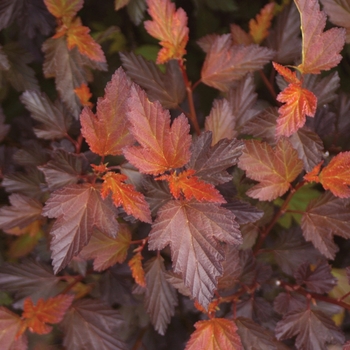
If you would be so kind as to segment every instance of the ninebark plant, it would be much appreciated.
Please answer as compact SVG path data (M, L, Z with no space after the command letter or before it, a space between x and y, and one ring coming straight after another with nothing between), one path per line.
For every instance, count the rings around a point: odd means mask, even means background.
M0 55L1 100L5 110L0 115L0 157L2 196L0 219L3 264L0 268L0 346L2 350L50 347L54 349L229 349L327 349L328 344L345 344L350 306L350 262L347 256L350 234L350 147L349 96L340 90L341 52L350 38L350 1L322 0L322 11L317 0L299 0L267 3L245 29L234 23L222 34L213 33L198 39L197 44L204 51L197 81L192 81L190 33L187 13L169 0L125 1L116 0L112 12L126 6L134 21L141 22L144 8L149 18L141 24L149 35L158 40L161 47L154 62L130 51L120 53L121 66L112 72L108 68L109 55L99 44L119 33L114 26L92 37L79 14L84 0L4 0L0 6L0 29L4 32ZM206 118L200 117L203 85L211 87L212 107ZM208 1L195 4L236 11L233 1ZM30 41L39 48L34 66L20 44ZM95 81L99 75L108 76L104 93L98 96ZM14 116L10 104L22 104L28 114ZM39 64L43 74L39 79L33 67ZM326 30L327 13L331 22Z

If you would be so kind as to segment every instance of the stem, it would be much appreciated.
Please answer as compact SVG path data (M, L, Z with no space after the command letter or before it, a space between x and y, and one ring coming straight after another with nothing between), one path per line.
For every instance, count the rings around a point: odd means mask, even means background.
M65 138L68 140L74 145L76 152L76 153L80 153L81 144L79 144L79 142L75 140L68 134L67 135L66 133Z
M350 291L344 295L340 298L339 297L338 301L342 301L343 300L350 295Z
M340 300L337 300L327 296L311 292L308 291L298 285L292 285L282 281L280 281L280 285L284 287L287 291L291 291L291 290L295 292L305 296L305 297L310 298L317 300L322 301L342 307L348 310L350 310L350 304L345 303Z
M197 86L201 83L201 79L200 78L197 82L192 85L192 93L194 91Z
M288 206L295 193L296 193L298 189L302 187L306 182L307 181L301 181L301 182L297 184L295 188L292 188L288 195L286 199L271 221L270 223L266 228L261 234L258 241L255 246L253 251L254 255L257 255L263 244L266 238L280 217L285 213Z
M178 61L179 65L180 68L182 73L186 88L188 102L190 110L190 112L188 116L194 128L197 135L200 135L201 131L198 123L194 104L193 97L193 90L191 84L191 83L188 78L187 73L182 61Z
M74 277L75 280L64 289L60 294L65 294L69 292L77 283L81 282L84 278L84 276L80 275ZM74 276L69 276L72 277Z
M277 95L273 87L273 86L268 79L265 74L262 70L259 70L260 75L266 86L274 100L276 100L277 96Z

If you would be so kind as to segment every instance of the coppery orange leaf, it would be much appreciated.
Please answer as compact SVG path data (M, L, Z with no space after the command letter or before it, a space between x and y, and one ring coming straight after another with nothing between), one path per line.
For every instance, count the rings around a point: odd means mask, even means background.
M82 83L80 86L80 87L74 89L74 91L78 97L82 105L85 106L92 108L93 106L93 104L89 101L92 96L92 95L89 88L86 84Z
M282 75L285 80L289 83L299 84L301 83L299 78L297 77L295 72L293 72L289 69L275 62L272 62L273 65L277 72L281 75Z
M313 117L315 115L317 104L317 97L310 91L304 88L300 84L290 83L277 97L278 102L286 103L279 108L279 117L277 121L276 132L276 136L290 136L305 124L307 116Z
M128 263L129 266L132 272L132 276L136 280L134 281L142 287L146 287L145 271L144 270L142 266L141 260L143 259L141 252L137 252L131 259Z
M77 13L83 6L83 4L84 0L44 0L44 2L48 10L51 14L57 18L73 18Z
M302 62L297 68L304 74L318 74L323 70L328 70L338 65L342 58L340 53L345 43L345 36L346 32L344 28L332 28L323 33L323 31L326 25L326 16L324 12L320 10L319 2L316 0L295 0L295 3L300 13L301 20L302 42Z
M199 201L204 201L218 203L226 203L225 199L222 196L216 188L211 184L204 182L194 175L196 170L189 169L178 174L174 172L170 175L164 175L157 178L159 180L167 180L169 183L169 187L171 192L176 199L180 198L182 193L188 201L193 197Z
M75 21L70 24L68 29L66 33L67 37L67 45L69 49L77 47L80 53L86 56L92 60L99 62L106 62L106 59L101 47L89 34L90 30L88 27L82 25L81 21L78 17Z
M150 35L160 40L160 44L164 47L159 51L157 59L158 64L164 63L172 59L182 59L182 58L186 52L185 48L188 40L188 34L189 30L187 26L187 16L184 10L180 8L176 11L175 5L169 0L147 0L148 12L152 18L152 21L146 21L144 24L147 31Z
M240 337L237 333L237 327L233 321L231 320L220 318L216 318L208 320L202 321L198 321L195 325L196 330L192 333L191 337L186 346L185 350L217 350L221 349L230 350L242 350L243 348Z
M329 190L336 196L342 198L350 198L350 188L347 186L350 186L350 152L342 152L335 156L326 167L323 168L319 174L318 173L322 164L323 163L318 164L311 172L304 176L307 181L311 181L320 182L324 188L324 189Z
M127 179L127 175L111 172L107 172L103 177L104 182L103 182L101 190L101 194L103 199L107 197L110 192L112 192L112 196L113 202L116 206L122 205L124 209L127 214L132 215L136 218L142 221L150 223L152 222L150 209L144 197L140 192L136 191L133 185L124 183Z
M39 334L45 334L49 333L53 328L46 323L55 324L60 322L63 318L67 310L70 306L75 296L66 294L62 294L55 297L50 298L45 301L40 298L35 306L30 298L25 299L24 304L24 310L22 315L22 319L25 319L26 326L31 332Z
M272 2L264 6L260 12L256 17L256 19L251 19L249 22L249 33L253 39L254 43L259 44L267 37L269 33L268 30L271 26L271 22L274 16L274 13L275 3Z

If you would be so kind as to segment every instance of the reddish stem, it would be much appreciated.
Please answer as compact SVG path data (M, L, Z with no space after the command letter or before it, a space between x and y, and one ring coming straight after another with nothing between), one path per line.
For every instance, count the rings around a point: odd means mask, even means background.
M272 85L268 79L265 74L262 70L259 70L260 75L262 79L263 80L265 85L269 91L274 100L276 100L277 96L277 94L274 89Z

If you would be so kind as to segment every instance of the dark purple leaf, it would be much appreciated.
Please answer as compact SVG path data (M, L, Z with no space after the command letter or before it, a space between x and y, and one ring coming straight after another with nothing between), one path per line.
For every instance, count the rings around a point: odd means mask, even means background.
M316 266L306 263L302 264L294 274L297 284L301 285L305 284L307 289L313 292L320 293L320 294L327 293L334 288L337 284L337 279L332 276L331 270L331 266L324 260L320 260Z
M236 217L236 221L241 225L244 224L256 222L257 220L261 219L264 214L264 212L248 203L237 200L233 200L228 203L223 205L225 208L233 212L233 213Z
M296 340L295 344L297 349L314 350L327 350L326 344L330 343L337 344L342 344L346 340L344 336L332 320L320 311L314 311L309 309L307 310L289 312L281 321L279 321L276 327L276 335L277 339L282 340L296 336Z
M233 177L225 170L228 168L236 164L242 152L243 146L244 148L243 142L235 139L231 140L225 139L221 140L211 148L212 138L211 132L204 132L193 142L191 150L191 158L186 167L190 169L194 169L196 171L195 175L199 177L200 179L215 185L221 184L230 181Z
M165 273L165 277L168 282L169 283L175 288L177 289L179 293L185 296L190 297L191 297L191 292L189 288L185 286L184 281L181 275L173 272L174 271L166 271Z
M241 274L241 268L238 247L230 245L226 245L225 250L225 259L222 264L223 268L223 274L218 280L218 289L228 289L233 287L237 284L239 277Z
M36 140L30 140L23 143L22 148L16 151L13 158L16 163L24 167L31 167L35 166L42 165L48 162L49 158L49 153L47 149L43 148L43 145Z
M120 330L124 323L117 311L109 307L100 301L91 299L83 299L75 302L68 310L61 324L64 330L64 335L63 344L67 350L86 349L113 350L126 350L126 345L120 338Z
M24 0L2 0L0 3L0 30L1 30L8 27L14 20L18 15L22 9Z
M276 312L282 315L293 312L296 310L299 310L306 309L307 304L307 300L306 299L303 295L296 293L284 293L285 292L278 294L278 295L275 299L273 305Z

